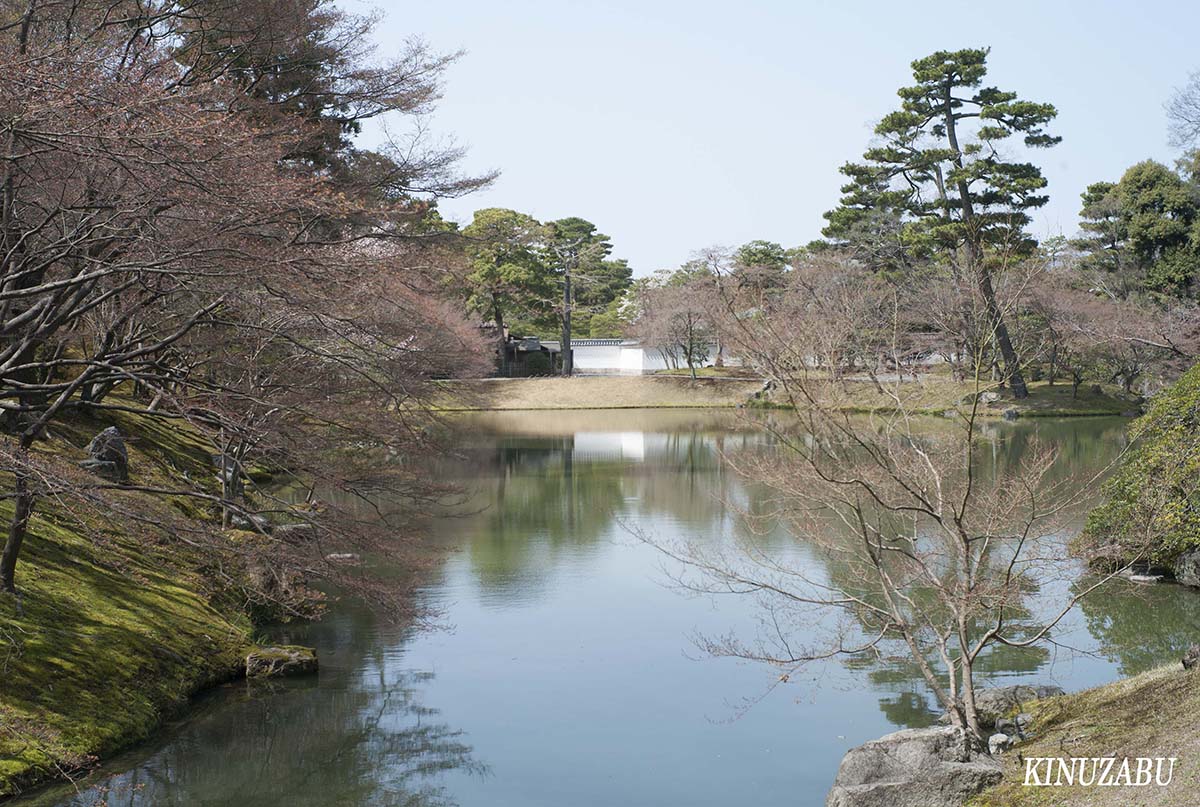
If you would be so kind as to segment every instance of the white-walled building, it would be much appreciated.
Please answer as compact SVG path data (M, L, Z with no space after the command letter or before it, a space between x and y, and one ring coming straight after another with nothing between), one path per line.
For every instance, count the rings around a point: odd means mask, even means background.
M687 366L681 362L673 364L657 348L645 348L638 341L617 339L572 339L573 371L582 374L635 375L670 369L676 366ZM712 366L716 356L716 346L710 348L708 356L697 366Z

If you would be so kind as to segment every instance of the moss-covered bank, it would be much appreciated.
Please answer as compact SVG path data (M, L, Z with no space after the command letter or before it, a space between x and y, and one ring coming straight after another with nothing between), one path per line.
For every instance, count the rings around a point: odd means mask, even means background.
M19 596L0 595L0 794L11 795L39 781L61 775L144 738L199 689L240 675L253 630L247 617L232 603L222 604L203 571L202 558L191 553L186 542L165 536L162 524L180 529L215 515L187 500L170 500L132 492L118 494L120 505L133 519L110 519L74 501L39 500L18 569ZM191 480L213 477L206 447L197 434L168 422L120 414L103 420L78 420L60 427L35 450L67 469L81 456L89 436L113 422L128 436L132 481L145 485L170 483L186 473ZM0 519L11 516L11 502L0 502ZM143 531L134 526L142 519L159 524Z

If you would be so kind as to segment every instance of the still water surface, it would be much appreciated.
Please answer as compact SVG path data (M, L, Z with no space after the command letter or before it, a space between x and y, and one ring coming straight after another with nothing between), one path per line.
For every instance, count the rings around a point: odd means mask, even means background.
M424 594L441 613L444 630L416 632L383 622L347 602L318 624L289 628L282 639L316 645L322 662L319 676L267 685L238 683L201 696L194 710L149 744L108 763L104 773L75 789L59 788L20 802L27 805L175 805L292 807L358 805L531 807L754 804L760 807L820 805L846 748L895 729L930 723L932 699L901 659L813 667L773 690L770 669L702 656L693 637L749 629L756 613L748 601L685 596L667 584L672 569L661 554L632 536L636 530L663 540L729 541L748 528L739 514L763 495L722 466L721 454L735 449L771 450L765 437L727 413L595 412L483 414L462 419L463 455L430 471L461 482L471 495L456 517L437 520L432 541L450 551ZM995 682L1055 682L1070 690L1103 683L1179 656L1200 619L1200 595L1177 587L1137 588L1121 583L1086 602L1056 634L1059 646L991 657L985 674ZM987 462L1002 470L1038 437L1060 447L1057 475L1092 475L1124 445L1124 421L1079 419L990 425ZM794 564L822 562L781 529L763 538Z

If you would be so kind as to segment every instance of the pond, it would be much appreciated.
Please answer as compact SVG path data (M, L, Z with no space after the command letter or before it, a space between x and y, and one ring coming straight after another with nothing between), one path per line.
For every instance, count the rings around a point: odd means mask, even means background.
M721 456L731 450L769 450L768 438L729 413L668 411L590 411L480 414L458 420L462 456L440 462L429 471L459 481L469 494L453 516L435 520L430 540L448 551L423 595L440 614L440 629L416 631L381 621L353 603L340 603L323 622L288 628L286 639L316 645L322 664L319 676L269 684L234 683L201 696L192 710L151 742L106 764L104 772L75 788L59 787L18 802L29 805L475 805L525 807L754 804L760 807L821 805L845 749L900 727L928 725L935 715L930 695L902 658L810 666L781 686L770 668L705 656L695 637L748 629L756 609L743 599L687 596L670 585L672 563L636 535L721 544L748 529L742 514L764 495L725 467ZM1175 586L1139 587L1121 582L1084 602L1057 631L1053 647L991 655L983 671L990 681L1056 683L1070 690L1101 684L1178 657L1200 623L1200 594ZM988 424L985 461L1002 468L1038 439L1058 445L1057 475L1091 475L1104 467L1125 443L1123 420L1079 419ZM822 562L780 528L764 538L794 563Z

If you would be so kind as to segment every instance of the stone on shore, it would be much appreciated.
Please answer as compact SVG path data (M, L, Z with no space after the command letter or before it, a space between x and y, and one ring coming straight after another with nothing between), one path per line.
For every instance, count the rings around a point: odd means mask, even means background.
M1026 730L1030 725L1032 721L1032 716L1028 713L1020 713L1013 717L1006 717L997 720L994 728L995 732L1002 733L1007 735L1015 739L1025 739L1026 735Z
M231 526L236 529L268 535L272 534L274 525L267 517L257 514L252 513L242 514L234 513L230 520Z
M256 648L248 653L245 660L246 674L247 678L255 678L297 675L315 672L318 667L317 657L314 650L306 647L290 645L281 645Z
M826 807L961 807L967 799L1002 780L1001 764L985 753L973 750L965 732L956 727L933 727L899 731L850 749L843 758L833 787L827 797Z
M998 721L1015 713L1022 711L1025 704L1031 701L1065 694L1061 687L1050 685L1015 685L1011 686L981 689L975 693L977 715L982 729L991 730L996 728Z
M1013 737L1006 733L998 732L989 737L988 743L989 753L993 756L997 756L1010 749L1014 743Z
M1200 548L1192 548L1184 551L1176 558L1172 566L1172 571L1177 582L1192 587L1200 587Z

